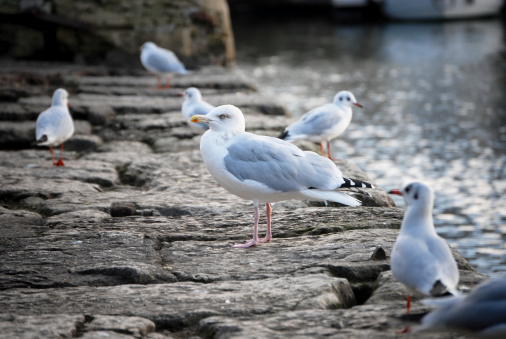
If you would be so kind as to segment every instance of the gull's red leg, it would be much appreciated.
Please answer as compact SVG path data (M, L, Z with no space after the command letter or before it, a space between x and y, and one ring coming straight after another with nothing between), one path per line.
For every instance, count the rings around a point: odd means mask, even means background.
M327 144L328 158L334 161L339 161L339 159L336 159L332 157L331 153L330 144L331 144L329 139L327 142Z
M263 238L259 239L259 242L262 243L269 242L272 240L271 225L271 211L272 211L271 207L269 203L266 203L266 207L267 225L267 229L266 236Z
M168 76L167 75L165 87L164 88L166 89L170 88L170 77Z
M246 243L242 244L235 244L231 247L236 248L244 248L248 247L257 246L259 242L258 235L259 212L259 210L258 205L259 204L255 203L254 210L255 210L254 217L255 218L254 229L253 239L250 241Z
M157 89L161 89L162 88L161 83L161 79L158 75L157 80L158 78L158 84Z
M59 166L64 166L64 164L62 160L63 147L63 143L61 144L60 145L60 156L59 161L54 165Z
M408 294L407 299L407 305L406 303L407 310L407 314L411 313L410 312L411 304L411 295ZM399 334L404 333L409 333L411 331L410 326L406 326L403 330L399 330L395 332Z
M322 142L320 142L320 146L321 156L324 156L323 146Z
M57 166L57 164L54 157L53 150L51 146L49 146L50 151L53 163L53 165Z

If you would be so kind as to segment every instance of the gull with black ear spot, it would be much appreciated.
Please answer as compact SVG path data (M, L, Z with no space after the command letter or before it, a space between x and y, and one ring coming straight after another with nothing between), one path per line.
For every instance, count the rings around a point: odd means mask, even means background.
M230 192L244 199L253 201L255 216L253 239L243 244L234 244L235 248L256 246L260 243L271 241L271 203L290 199L305 200L330 200L350 206L360 206L360 201L337 190L341 188L357 187L362 188L374 188L371 184L354 179L344 178L341 172L332 161L313 152L304 152L291 143L272 137L256 135L245 131L245 120L243 114L236 106L224 105L211 110L207 115L195 115L190 120L195 123L206 123L211 128L201 137L200 148L202 157L208 170L220 185ZM266 203L267 233L264 238L258 239L259 207L261 203Z
M407 313L409 313L411 304L411 294L420 294L426 296L437 296L448 292L454 295L458 294L457 287L459 280L459 273L456 261L447 242L437 234L433 223L432 212L434 201L434 194L430 187L420 182L411 182L400 190L396 189L390 191L389 193L402 196L406 200L407 208L400 231L391 254L391 268L393 276L399 281L405 285L408 291L407 306Z
M185 90L181 95L185 99L183 103L181 112L185 120L191 128L195 131L199 133L203 133L209 129L208 125L204 123L192 123L190 120L193 115L205 115L215 108L215 107L202 99L202 95L199 89L194 87L190 87Z
M311 110L305 114L296 122L286 128L279 138L290 142L302 139L307 139L311 141L320 143L320 147L321 155L324 156L323 146L323 142L326 141L327 145L328 158L332 160L337 160L332 157L330 147L330 141L343 133L349 127L352 117L352 106L364 107L358 103L354 95L348 91L341 91L335 95L333 102L318 107Z

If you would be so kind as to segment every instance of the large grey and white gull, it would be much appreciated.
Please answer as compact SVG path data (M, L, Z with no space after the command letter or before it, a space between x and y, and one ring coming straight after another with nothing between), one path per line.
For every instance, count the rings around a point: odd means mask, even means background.
M481 338L506 338L506 276L502 276L485 282L479 285L467 295L463 295L455 297L451 296L443 298L421 300L424 304L436 308L422 318L422 325L415 330L418 331L450 331L461 332L474 335Z
M407 205L407 209L403 219L400 231L391 253L391 268L393 276L399 281L405 285L408 291L407 304L407 310L409 314L411 303L411 294L420 294L426 296L437 296L448 292L454 295L458 294L457 287L459 280L459 273L456 261L447 242L437 234L433 223L432 212L434 201L434 194L431 188L420 182L412 182L400 189L391 190L389 193L403 196Z
M205 115L216 107L203 100L200 90L194 87L190 87L185 90L182 94L185 100L182 105L182 110L181 110L184 120L189 124L191 128L200 133L202 133L209 129L208 125L204 123L192 123L190 120L193 115Z
M57 89L53 95L51 107L39 114L36 123L36 141L33 143L39 146L49 146L54 166L65 166L62 159L63 147L63 143L73 135L74 131L74 124L68 108L68 92L64 89ZM52 147L56 146L60 145L60 157L57 163L55 160Z
M170 88L170 75L173 73L184 74L188 73L184 65L173 52L167 49L159 47L154 42L146 42L139 48L141 52L140 59L142 64L148 71L157 75L158 79L158 89L162 89L161 82L161 77L166 76L166 83L164 88Z
M206 115L197 115L192 117L191 122L208 124L211 128L201 137L200 148L203 160L208 170L221 186L230 192L244 199L253 201L255 218L253 239L243 244L236 244L232 247L248 247L271 241L271 203L290 199L303 200L329 200L352 206L359 206L361 201L336 190L340 188L360 187L372 189L372 185L358 180L345 178L332 161L313 152L303 151L291 143L272 137L256 135L245 131L245 119L240 109L232 105L222 105L212 110ZM258 239L259 206L262 202L266 204L267 232L264 238Z
M320 143L320 147L321 155L324 156L323 145L323 141L327 142L328 159L334 160L331 154L330 145L330 141L343 133L349 127L352 117L352 106L364 107L358 103L354 95L348 91L340 91L335 96L333 102L315 108L306 113L296 122L286 128L279 138L290 142L301 139L307 139L311 141Z

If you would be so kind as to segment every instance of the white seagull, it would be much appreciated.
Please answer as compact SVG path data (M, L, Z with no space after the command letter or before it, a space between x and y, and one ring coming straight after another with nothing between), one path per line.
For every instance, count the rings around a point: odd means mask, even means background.
M161 89L161 76L166 76L166 84L164 88L170 88L170 74L175 73L184 74L188 73L185 67L172 51L159 47L154 42L145 42L139 49L141 52L140 58L143 65L148 71L157 75L158 79L158 89Z
M401 190L395 189L388 193L404 196L407 206L407 210L403 219L400 231L391 254L391 269L394 277L406 286L408 291L407 304L407 313L409 313L411 304L411 294L420 294L426 296L437 296L447 292L457 296L457 285L459 281L459 273L456 261L447 242L436 233L432 217L432 211L434 200L433 191L425 184L418 182L412 182Z
M485 282L478 286L466 296L449 297L436 299L428 299L422 300L423 304L436 308L422 318L422 326L418 327L416 331L455 331L473 334L481 338L506 338L506 276L502 276Z
M36 140L34 144L41 146L49 146L54 166L64 166L62 159L63 147L63 143L73 135L74 131L74 125L73 120L69 112L68 93L65 89L58 89L53 93L52 106L48 109L39 114L36 124ZM52 147L56 146L60 145L60 157L58 162L55 161Z
M203 100L201 93L198 89L194 87L190 87L181 94L185 99L182 105L182 110L181 110L184 120L189 124L191 128L200 133L202 133L209 129L209 125L202 123L193 124L190 120L193 115L205 115L216 107L212 105Z
M214 109L206 115L194 115L190 121L197 123L206 123L211 127L203 136L200 143L202 157L208 170L221 186L230 192L244 199L253 201L255 218L253 239L245 244L234 244L235 248L255 246L259 243L271 241L271 203L288 199L307 200L329 200L352 206L359 206L361 202L335 189L342 188L357 187L372 188L372 185L358 180L345 178L333 162L312 152L303 151L294 145L274 137L261 136L245 132L245 120L241 111L233 105L223 105ZM258 239L259 206L262 202L266 204L267 232L264 238Z
M290 142L301 139L307 139L311 141L320 143L320 147L321 155L324 156L323 145L323 141L327 141L327 146L328 158L333 160L330 149L330 141L343 133L348 127L352 118L352 106L364 107L358 103L354 95L348 91L341 91L336 94L334 98L333 103L329 103L311 110L305 114L296 122L286 128L279 138Z

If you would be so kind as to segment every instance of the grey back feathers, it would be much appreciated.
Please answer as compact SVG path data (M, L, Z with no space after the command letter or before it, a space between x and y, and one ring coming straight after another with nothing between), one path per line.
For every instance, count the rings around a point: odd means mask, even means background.
M227 170L240 180L252 180L262 183L276 191L284 192L295 191L312 188L327 190L334 190L342 184L342 174L332 162L312 152L304 152L293 145L272 137L262 137L245 133L236 137L241 139L228 147L228 154L224 159ZM268 174L272 171L272 166L275 166L276 177ZM261 153L255 151L262 148ZM279 143L281 147L275 147ZM323 181L322 178L329 178ZM292 178L297 178L296 182Z

